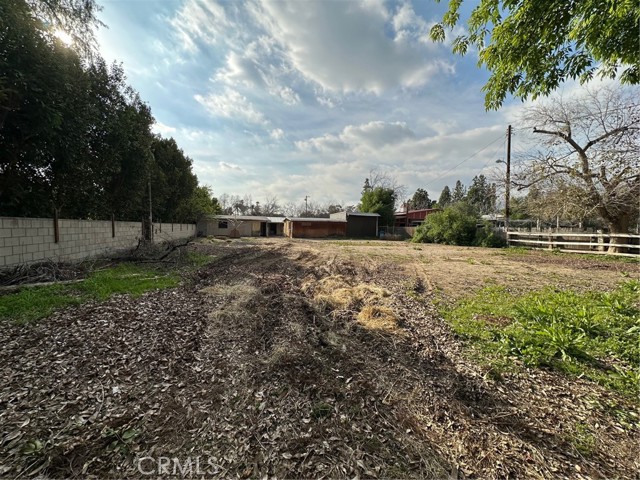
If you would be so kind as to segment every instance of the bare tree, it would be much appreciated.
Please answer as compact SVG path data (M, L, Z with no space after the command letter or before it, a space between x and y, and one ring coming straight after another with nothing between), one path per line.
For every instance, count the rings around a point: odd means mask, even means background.
M580 96L569 98L551 98L527 109L523 117L524 126L533 127L533 132L541 141L539 150L531 154L528 160L521 163L514 176L514 184L521 189L537 186L558 190L559 185L563 184L571 187L572 196L578 199L585 211L593 210L603 219L612 233L628 233L630 225L637 218L640 193L640 105L638 101L638 89L603 87L596 90L587 90ZM617 251L615 243L626 243L621 239L612 239L611 251Z
M280 205L279 205L277 196L267 196L265 200L261 205L260 211L262 215L275 215L279 213L281 209Z

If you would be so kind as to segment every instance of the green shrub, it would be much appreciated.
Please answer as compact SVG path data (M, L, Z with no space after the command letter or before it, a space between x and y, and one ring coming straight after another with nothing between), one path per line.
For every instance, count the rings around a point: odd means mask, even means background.
M482 229L476 232L476 245L484 247L495 248L501 248L506 247L507 244L505 239L495 231L493 227L490 223L485 221Z
M417 228L412 241L419 243L437 243L453 245L474 245L476 234L476 213L473 208L469 204L462 202L458 202L446 208L442 211L427 216L424 222Z

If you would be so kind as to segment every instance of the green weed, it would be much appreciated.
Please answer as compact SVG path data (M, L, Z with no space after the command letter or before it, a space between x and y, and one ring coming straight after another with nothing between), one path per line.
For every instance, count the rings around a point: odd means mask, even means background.
M571 375L580 375L613 389L631 394L637 394L640 384L640 373L633 368L640 363L640 281L627 281L611 292L595 292L577 293L569 291L558 291L548 288L523 295L516 295L501 287L491 286L443 311L443 315L448 319L458 334L472 343L481 352L495 361L516 356L527 366L552 368Z
M213 256L191 251L187 253L187 262L189 266L197 269L206 265L213 262L215 259Z
M86 295L101 300L105 300L114 294L123 293L127 293L135 297L139 296L148 290L168 288L178 285L179 277L175 274L129 264L122 264L112 268L96 272L83 282L81 282L77 288Z
M60 285L51 285L24 289L17 292L0 296L0 319L10 319L22 323L27 322L48 316L55 310L67 306L80 303L82 300L79 295L73 295L71 287Z
M17 292L0 296L0 319L6 319L19 323L25 323L47 317L54 311L67 306L79 304L92 299L104 300L115 294L122 293L138 296L149 290L174 287L179 283L180 277L175 273L129 264L122 264L115 267L94 272L86 279L79 283L61 285L57 284L38 287L25 288Z

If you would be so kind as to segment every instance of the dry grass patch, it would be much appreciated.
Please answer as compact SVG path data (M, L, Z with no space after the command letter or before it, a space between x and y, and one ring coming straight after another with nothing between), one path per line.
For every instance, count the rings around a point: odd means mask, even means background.
M398 320L393 310L387 307L374 305L372 306L366 306L362 308L357 317L358 322L367 328L377 330L382 330L390 332L396 332L398 329Z
M318 281L306 282L303 286L303 290L306 294L313 290L313 297L316 302L330 306L332 308L341 309L356 308L361 305L370 305L383 302L385 298L390 297L390 292L380 287L365 283L359 283L351 286L343 275L333 275L323 278Z
M243 283L238 283L236 284L216 285L214 286L203 288L201 292L211 296L226 299L230 299L236 302L245 304L247 303L260 294L259 289L251 285Z

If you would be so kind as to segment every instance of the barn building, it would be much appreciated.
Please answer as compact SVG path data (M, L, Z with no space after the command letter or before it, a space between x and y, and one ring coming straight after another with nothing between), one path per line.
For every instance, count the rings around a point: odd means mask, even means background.
M411 210L399 212L394 212L394 225L397 227L414 227L422 224L427 216L442 210L438 208L431 208L429 209L423 209Z
M338 237L345 237L347 230L347 220L328 218L286 218L284 221L284 235L291 238L315 238Z
M329 218L343 220L347 222L346 236L352 238L374 238L378 236L378 228L380 215L377 213L353 212L345 212L332 213Z

